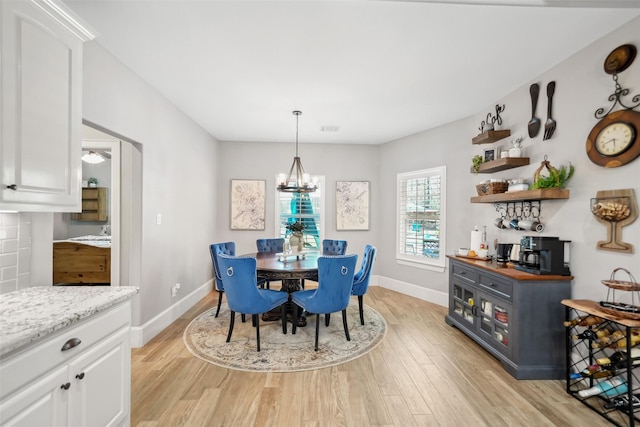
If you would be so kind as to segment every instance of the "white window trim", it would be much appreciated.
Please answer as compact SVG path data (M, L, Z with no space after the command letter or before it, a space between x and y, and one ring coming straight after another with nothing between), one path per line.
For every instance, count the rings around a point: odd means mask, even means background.
M319 237L321 243L324 238L325 232L326 200L326 194L327 190L325 184L325 176L314 175L310 177L317 182L319 187L321 191L320 196L321 209L320 216L320 233ZM274 209L275 213L275 227L274 229L276 233L280 230L280 212L278 200L279 200L279 192L274 185L275 197ZM278 183L278 175L276 175L274 181L274 182ZM278 234L276 237L280 237Z
M396 261L398 264L440 272L444 272L446 267L446 250L445 246L446 236L446 166L439 167L397 174L397 187L396 191L397 195L396 212ZM423 177L429 175L441 175L440 216L440 249L438 258L431 258L419 255L404 254L400 252L400 231L402 226L399 210L402 202L401 197L402 192L401 189L402 181Z

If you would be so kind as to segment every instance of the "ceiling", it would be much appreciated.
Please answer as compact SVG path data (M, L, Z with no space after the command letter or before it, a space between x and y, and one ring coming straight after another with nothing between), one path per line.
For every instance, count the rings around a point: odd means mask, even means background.
M281 1L163 0L159 1L65 0L66 4L98 33L97 42L142 78L217 139L222 141L295 142L295 117L291 111L301 109L299 142L330 143L380 144L479 113L504 96L640 14L640 0L527 0L461 1L297 0Z

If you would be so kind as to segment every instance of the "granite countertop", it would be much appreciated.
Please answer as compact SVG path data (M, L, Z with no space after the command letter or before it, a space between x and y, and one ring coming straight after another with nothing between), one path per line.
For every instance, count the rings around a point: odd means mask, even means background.
M0 357L59 330L72 325L84 319L109 308L132 297L139 292L137 287L121 286L37 286L0 295Z

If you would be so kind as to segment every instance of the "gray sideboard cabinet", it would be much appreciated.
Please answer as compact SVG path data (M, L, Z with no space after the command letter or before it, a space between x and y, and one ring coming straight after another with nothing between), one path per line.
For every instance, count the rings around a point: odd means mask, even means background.
M449 313L445 318L446 324L456 327L497 358L511 375L518 379L563 379L566 375L565 330L563 323L566 311L560 301L570 298L572 276L548 276L536 275L516 270L510 267L498 267L495 263L465 259L449 256Z

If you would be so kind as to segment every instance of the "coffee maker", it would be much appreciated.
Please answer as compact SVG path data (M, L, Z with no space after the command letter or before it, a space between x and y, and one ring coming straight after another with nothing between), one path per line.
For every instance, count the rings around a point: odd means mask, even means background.
M515 268L519 270L539 275L571 275L568 262L565 262L565 246L571 242L561 240L557 237L543 236L523 236L520 245L520 254L518 263Z

